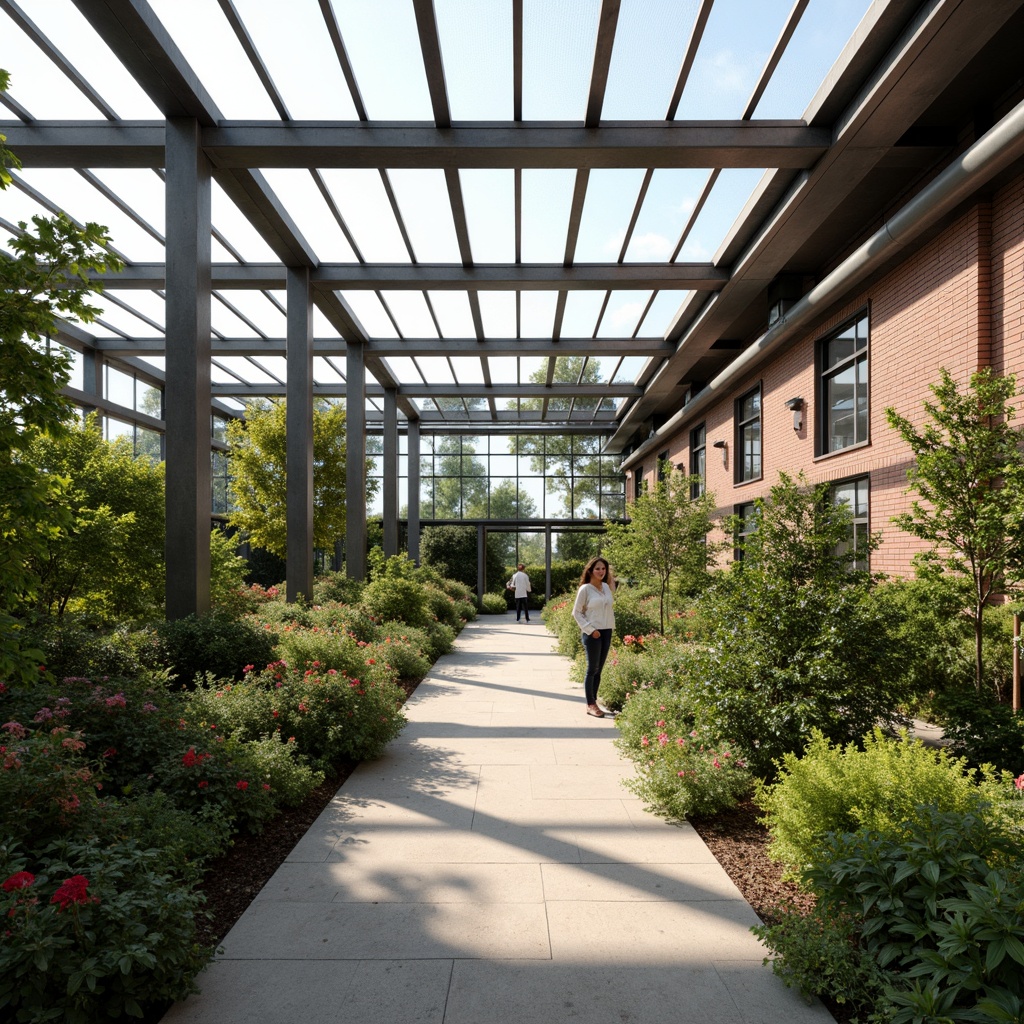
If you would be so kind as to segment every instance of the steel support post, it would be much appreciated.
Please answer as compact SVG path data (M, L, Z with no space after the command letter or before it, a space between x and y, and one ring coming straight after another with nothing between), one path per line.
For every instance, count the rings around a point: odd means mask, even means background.
M420 428L419 421L410 421L408 425L407 440L408 473L407 498L407 536L408 556L416 565L420 564Z
M346 483L346 572L350 578L364 580L366 575L366 545L367 541L366 506L366 431L365 398L365 368L362 342L347 341L346 368L346 422L347 444Z
M286 598L291 603L301 595L311 599L313 587L313 349L312 306L308 267L288 267L287 272L287 340L286 475L287 482L286 513L287 546L286 561Z
M200 145L200 125L192 118L168 118L166 124L166 372L164 400L166 431L166 591L165 614L169 620L210 611L211 455L211 389L210 385L211 275L211 167Z
M398 437L397 414L397 388L385 388L383 408L383 550L385 557L391 557L398 554Z

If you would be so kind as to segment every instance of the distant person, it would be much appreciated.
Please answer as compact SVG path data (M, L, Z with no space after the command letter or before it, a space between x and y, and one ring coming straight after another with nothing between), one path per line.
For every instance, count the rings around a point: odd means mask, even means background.
M572 614L581 629L581 638L586 655L585 696L588 714L600 718L612 713L601 708L597 702L601 673L609 651L614 627L613 593L616 585L610 565L603 557L597 556L590 561L583 571Z
M532 589L530 578L524 570L524 563L518 563L516 572L507 583L507 588L514 591L516 611L516 621L519 622L521 615L525 613L525 622L530 623L528 604L528 596Z

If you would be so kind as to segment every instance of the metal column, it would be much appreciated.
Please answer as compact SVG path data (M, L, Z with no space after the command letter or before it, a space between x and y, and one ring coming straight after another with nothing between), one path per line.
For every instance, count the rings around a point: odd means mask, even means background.
M478 558L477 581L477 603L481 602L485 589L486 581L485 577L486 573L486 527L482 524L477 524L477 552Z
M312 310L308 267L288 267L287 272L287 331L286 354L287 363L286 450L286 503L287 545L286 563L286 599L293 603L300 595L312 598L313 584L313 349Z
M164 399L166 430L166 467L165 614L169 620L210 611L211 460L210 313L211 293L211 169L200 143L200 125L193 118L169 118L166 123L166 374Z
M365 369L362 343L346 339L346 420L347 442L346 469L346 572L349 577L360 580L365 579L367 559L366 554L367 535L366 518L366 429L365 406Z
M408 425L407 440L408 477L407 512L407 538L408 556L416 565L420 565L420 426L418 421L410 421Z
M385 387L383 407L383 550L385 557L391 557L398 554L398 439L397 416L397 389Z

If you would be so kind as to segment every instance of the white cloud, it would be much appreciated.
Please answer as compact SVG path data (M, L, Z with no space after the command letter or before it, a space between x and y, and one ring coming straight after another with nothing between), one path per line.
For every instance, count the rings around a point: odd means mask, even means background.
M673 243L666 237L655 232L648 232L633 236L629 249L630 257L654 260L667 259L673 249Z

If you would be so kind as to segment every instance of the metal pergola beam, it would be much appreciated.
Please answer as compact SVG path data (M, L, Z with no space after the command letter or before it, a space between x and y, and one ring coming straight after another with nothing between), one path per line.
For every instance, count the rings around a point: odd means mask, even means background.
M320 264L310 273L312 287L351 290L521 290L603 290L611 288L640 289L676 289L714 291L724 286L729 280L728 272L709 263L609 263L566 266L555 264L475 264L469 267L458 264ZM241 264L218 263L212 266L212 284L217 290L284 288L287 268L274 264ZM93 275L109 289L153 290L165 287L165 273L163 264L136 263L115 273Z
M507 399L518 398L613 398L640 397L644 389L636 384L606 384L537 384L527 385L505 384L461 384L457 385L405 384L388 389L378 385L366 385L365 392L366 397L383 398L386 390L394 390L400 398L421 398L450 397ZM271 383L236 384L216 383L212 385L214 396L227 397L282 396L286 394L286 385ZM316 395L345 397L347 384L320 384L315 387Z
M200 142L217 171L254 168L532 168L773 168L810 169L831 145L831 130L794 121L724 121L718 122L604 121L596 131L576 122L533 124L494 122L455 125L446 129L420 123L235 122L223 120L216 126L204 126ZM0 130L26 167L160 167L164 165L164 123L151 121L95 122L63 122L0 120Z

